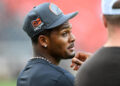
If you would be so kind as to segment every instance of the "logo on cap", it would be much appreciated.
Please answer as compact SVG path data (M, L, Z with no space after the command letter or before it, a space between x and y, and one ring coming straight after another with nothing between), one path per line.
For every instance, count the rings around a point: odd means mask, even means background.
M38 19L32 21L32 26L34 27L34 31L39 30L37 29L41 29L41 28L44 23L42 22L40 18L36 18Z
M55 15L59 15L63 12L59 9L61 8L59 8L54 4L51 3L49 7L50 11L54 13Z

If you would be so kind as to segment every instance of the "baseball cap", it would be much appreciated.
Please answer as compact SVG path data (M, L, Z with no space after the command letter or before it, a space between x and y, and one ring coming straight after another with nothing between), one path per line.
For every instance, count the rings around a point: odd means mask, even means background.
M120 15L120 9L112 9L113 5L119 0L102 0L102 13L108 15Z
M46 3L41 4L33 8L26 16L23 26L24 31L27 33L30 38L32 38L38 34L42 31L46 30L47 29L52 29L63 24L64 23L78 14L78 12L74 12L66 15L62 12L63 11L59 9L61 8L58 8L55 4L46 2Z

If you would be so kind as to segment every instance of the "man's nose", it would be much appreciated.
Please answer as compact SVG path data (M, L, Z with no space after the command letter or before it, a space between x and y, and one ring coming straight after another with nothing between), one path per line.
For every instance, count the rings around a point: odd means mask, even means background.
M70 42L74 42L76 38L75 37L71 32L70 38Z

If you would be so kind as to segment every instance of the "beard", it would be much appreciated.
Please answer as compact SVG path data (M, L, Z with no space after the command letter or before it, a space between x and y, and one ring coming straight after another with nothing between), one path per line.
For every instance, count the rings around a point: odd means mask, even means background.
M65 58L62 59L72 59L75 55L75 53L74 53L70 55L65 56L67 57Z
M59 52L54 51L56 50L51 50L49 53L50 57L51 55L53 59L54 58L57 62L59 62L63 59L72 59L75 55L75 51L71 52L67 51L61 53Z

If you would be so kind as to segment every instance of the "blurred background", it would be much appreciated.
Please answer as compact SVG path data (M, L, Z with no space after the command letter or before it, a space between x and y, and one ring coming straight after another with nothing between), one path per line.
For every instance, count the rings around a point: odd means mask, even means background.
M70 21L72 24L73 29L72 30L74 34L76 37L75 48L76 46L76 52L79 51L84 51L93 53L98 49L105 43L107 35L106 30L103 25L102 23L101 14L101 0L0 0L0 86L16 86L16 80L18 75L21 70L32 56L32 47L31 42L29 38L26 34L22 29L22 27L25 15L35 6L41 4L39 3L48 2L52 2L56 4L63 10L64 14L66 14L70 13L74 11L79 11L79 15L78 15ZM67 60L69 61L62 61L59 65L70 71L75 75L76 74L70 67L71 60Z

